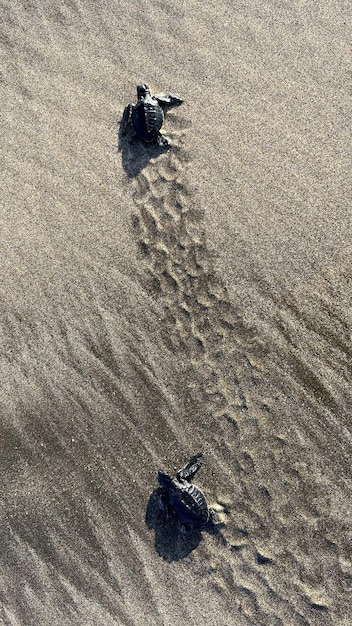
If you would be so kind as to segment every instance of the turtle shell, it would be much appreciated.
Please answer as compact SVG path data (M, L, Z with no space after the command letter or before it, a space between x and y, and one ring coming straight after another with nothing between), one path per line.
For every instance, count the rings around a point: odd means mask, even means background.
M195 524L200 524L208 522L209 517L209 510L205 496L201 490L193 484L186 482L181 482L175 479L173 482L173 488L171 493L169 493L171 506L173 507L179 518L183 521Z
M138 101L134 107L132 113L132 124L137 134L145 141L151 141L155 140L164 121L164 114L162 109L159 105L156 100L151 97L147 97L142 100Z

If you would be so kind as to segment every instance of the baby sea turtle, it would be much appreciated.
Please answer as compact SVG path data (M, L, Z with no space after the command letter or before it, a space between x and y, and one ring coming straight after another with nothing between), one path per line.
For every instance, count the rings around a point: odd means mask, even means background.
M121 123L121 131L124 132L128 124L131 122L135 131L140 138L147 142L157 141L160 146L170 146L171 142L169 138L163 136L160 132L164 119L164 113L163 108L182 104L183 100L179 96L172 94L158 94L152 97L149 87L145 82L141 82L137 87L137 98L138 100L136 104L128 104L125 108Z
M212 520L212 511L208 506L206 498L202 491L191 482L194 476L201 466L202 462L203 454L199 453L192 457L184 468L178 471L175 478L168 473L163 471L158 471L158 481L164 492L161 497L160 503L166 515L170 512L174 512L182 526L189 527L202 527Z

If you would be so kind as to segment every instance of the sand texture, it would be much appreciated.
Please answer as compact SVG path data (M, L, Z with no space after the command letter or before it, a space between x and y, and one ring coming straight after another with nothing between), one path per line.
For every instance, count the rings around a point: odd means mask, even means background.
M1 1L1 102L0 331L0 626L349 626L352 622L352 503L351 438L352 275L350 131L350 36L348 3L342 0L300 1L165 0L33 1ZM159 506L158 469L177 471L196 452L204 452L204 465L195 478L223 525L219 533L197 529L181 532L173 517L164 522ZM156 91L171 91L184 97L184 104L167 112L163 131L174 143L169 151L142 143L129 128L124 136L118 129L125 104L135 101L136 83L143 79Z

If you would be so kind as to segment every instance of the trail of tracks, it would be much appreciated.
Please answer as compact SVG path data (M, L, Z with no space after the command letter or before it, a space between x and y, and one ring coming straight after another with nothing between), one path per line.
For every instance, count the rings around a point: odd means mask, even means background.
M235 593L246 617L258 624L332 624L324 602L316 602L297 574L292 582L292 569L305 573L302 578L309 580L310 556L306 564L305 550L297 556L293 543L287 550L287 522L290 529L290 538L295 538L298 529L289 522L286 492L287 476L295 473L290 461L295 455L276 422L273 388L269 389L265 375L265 360L269 351L256 329L247 327L240 303L231 302L226 286L216 271L214 259L207 245L201 210L196 205L196 195L189 186L187 169L189 163L182 130L173 139L174 144L171 150L152 159L133 179L130 187L137 211L133 216L133 225L138 241L141 257L149 275L149 290L163 305L165 338L175 355L188 363L190 374L187 390L198 415L199 428L204 428L204 440L209 442L208 451L218 469L225 491L217 491L217 500L225 505L226 525L221 546L217 539L209 537L197 551L204 556L193 563L222 592ZM276 554L287 556L276 561L276 569L270 569ZM308 508L308 519L313 521L314 513Z
M188 160L181 136L172 149L153 161L133 180L133 198L138 210L132 220L138 237L140 249L148 264L151 288L157 298L162 299L164 306L167 335L174 350L181 350L193 367L195 379L190 383L194 397L201 403L203 412L208 409L213 416L231 426L232 438L240 420L244 420L249 406L245 381L256 377L256 370L253 358L248 356L248 347L253 346L253 352L262 348L253 331L245 326L240 312L231 304L227 290L214 268L212 256L207 247L201 212L194 204L194 200L187 184L187 171ZM226 439L221 443L226 446Z

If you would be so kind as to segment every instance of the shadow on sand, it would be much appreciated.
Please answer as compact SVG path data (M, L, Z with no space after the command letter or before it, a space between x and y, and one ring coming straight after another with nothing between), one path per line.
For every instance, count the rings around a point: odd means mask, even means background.
M133 178L139 175L142 170L146 167L152 158L156 158L161 154L170 149L170 146L160 146L157 142L153 143L147 143L142 141L136 134L131 124L123 131L120 123L118 137L118 149L122 157L122 165L124 170L129 178Z
M216 524L211 521L201 528L193 528L183 529L178 519L176 514L169 514L166 520L165 514L160 507L160 498L163 493L163 489L158 487L151 495L147 506L145 519L147 527L154 530L155 534L155 547L158 554L165 560L170 562L182 559L188 556L199 544L202 539L202 531L206 531L211 534L219 534L222 524Z

